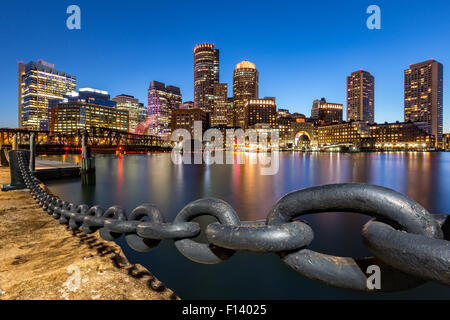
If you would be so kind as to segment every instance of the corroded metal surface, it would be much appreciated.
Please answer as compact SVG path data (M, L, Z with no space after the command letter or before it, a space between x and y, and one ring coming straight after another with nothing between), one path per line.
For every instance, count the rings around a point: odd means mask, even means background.
M364 226L362 234L364 242L369 251L377 257L393 267L397 269L416 276L445 284L450 286L450 241L440 239L430 238L397 230L386 224L378 221L370 221Z
M287 251L301 248L310 244L313 238L313 230L306 224L299 221L293 221L291 222L278 225L266 225L265 222L258 223L252 222L243 222L238 226L234 226L223 224L214 223L209 225L206 230L207 239L211 243L217 246L235 250L245 250L257 252L274 252Z
M292 192L284 196L275 204L267 218L268 225L279 225L291 221L293 218L307 214L326 212L352 212L370 215L408 232L417 234L424 238L442 238L443 234L439 224L427 210L414 201L399 193L387 188L372 185L351 183L344 183L313 187ZM387 265L382 266L375 258L356 258L331 256L305 249L287 254L281 252L280 256L287 265L299 273L312 279L336 286L356 290L371 291L367 285L367 265L379 265L383 279L401 279L394 285L382 285L383 291L401 290L413 287L423 283L414 276L409 277Z

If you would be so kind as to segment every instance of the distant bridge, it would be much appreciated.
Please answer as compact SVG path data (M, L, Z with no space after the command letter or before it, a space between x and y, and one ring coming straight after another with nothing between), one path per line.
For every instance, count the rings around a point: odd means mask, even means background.
M113 152L117 151L134 152L161 151L165 151L171 149L170 142L162 140L160 137L152 135L140 135L112 129L102 128L90 128L88 131L88 143L91 147L93 152ZM16 134L19 146L29 146L30 134L34 133L36 138L37 153L78 152L81 147L81 139L82 135L85 130L75 130L71 133L67 133L21 129L0 128L0 147L7 149L11 148L14 136Z

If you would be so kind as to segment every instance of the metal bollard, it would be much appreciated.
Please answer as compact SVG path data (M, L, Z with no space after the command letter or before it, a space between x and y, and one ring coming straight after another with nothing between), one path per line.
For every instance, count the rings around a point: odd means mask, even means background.
M9 163L7 159L5 154L6 150L6 148L0 147L0 166L7 167L9 166Z
M11 184L2 185L1 191L8 191L25 189L27 188L23 179L22 176L18 161L20 153L24 156L25 164L28 165L30 156L30 152L27 150L11 150L9 152L10 166Z

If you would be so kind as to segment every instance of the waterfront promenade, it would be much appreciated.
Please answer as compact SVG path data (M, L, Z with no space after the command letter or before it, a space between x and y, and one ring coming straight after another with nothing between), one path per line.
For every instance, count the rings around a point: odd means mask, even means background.
M78 231L74 232L44 212L36 203L28 191L0 192L0 299L148 299L155 300L178 299L176 295L146 269L140 265L133 265L128 262L119 246L114 243L102 240L97 234L86 235ZM10 183L9 168L0 167L0 184Z

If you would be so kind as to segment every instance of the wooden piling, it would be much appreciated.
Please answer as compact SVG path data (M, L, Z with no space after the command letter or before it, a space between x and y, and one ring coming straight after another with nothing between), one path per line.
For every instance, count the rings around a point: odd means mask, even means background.
M95 161L91 154L91 150L89 146L88 145L87 134L85 131L82 136L82 150L81 169L81 173L83 174L95 172Z
M30 168L31 172L35 172L36 151L35 137L35 133L32 133L30 136L30 164Z

